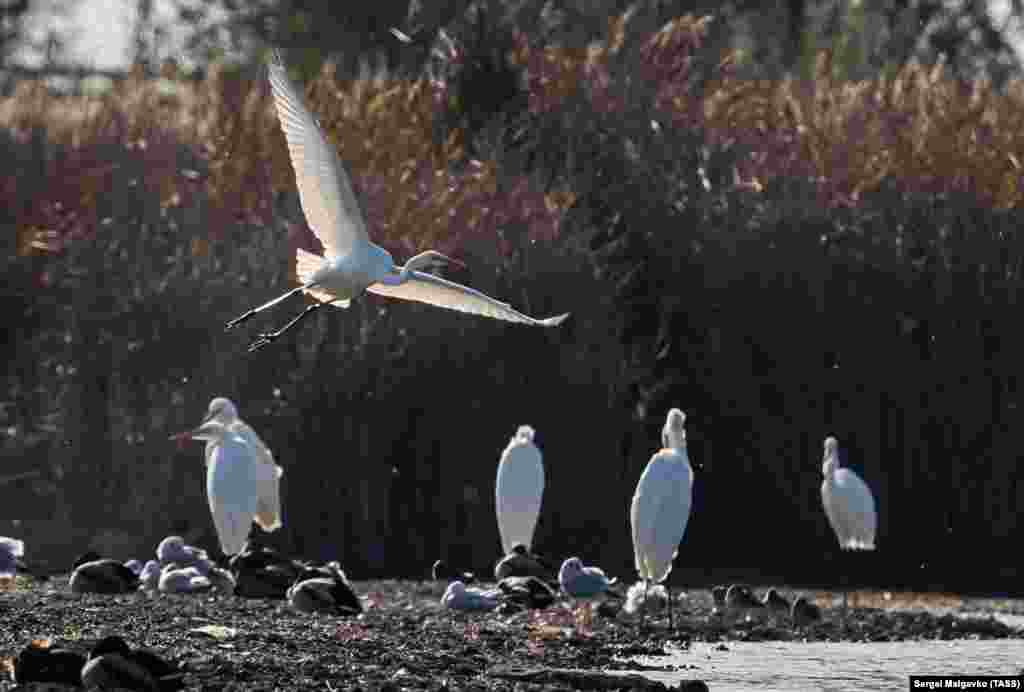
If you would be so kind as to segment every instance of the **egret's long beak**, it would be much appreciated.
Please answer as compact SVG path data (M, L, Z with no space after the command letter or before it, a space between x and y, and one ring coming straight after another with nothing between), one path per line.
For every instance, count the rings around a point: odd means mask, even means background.
M183 446L187 441L195 439L201 439L201 436L210 432L208 425L216 415L216 412L207 413L207 415L197 427L191 430L177 433L170 436L169 440L178 442L179 446Z

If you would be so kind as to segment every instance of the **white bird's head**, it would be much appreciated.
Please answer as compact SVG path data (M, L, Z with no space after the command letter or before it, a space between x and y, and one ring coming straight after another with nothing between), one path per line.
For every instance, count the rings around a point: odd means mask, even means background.
M520 441L533 442L535 431L530 425L523 425L518 428L515 440Z
M674 408L669 411L662 433L662 443L664 448L669 449L682 449L686 447L686 438L685 423L686 417L684 412L677 408Z
M231 400L224 397L217 397L212 400L208 407L206 420L218 419L227 424L232 422L238 418L237 409Z
M228 427L238 419L237 409L229 399L222 397L217 397L210 402L206 415L199 426L189 431L173 435L170 439L183 443L187 440L219 440L228 432Z

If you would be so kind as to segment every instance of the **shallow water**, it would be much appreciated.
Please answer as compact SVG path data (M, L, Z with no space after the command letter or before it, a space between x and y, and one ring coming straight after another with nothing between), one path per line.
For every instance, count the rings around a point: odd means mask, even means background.
M640 671L644 676L673 685L683 679L702 678L714 692L733 690L784 690L796 692L806 690L852 691L857 690L907 690L910 675L1016 675L1024 665L1024 639L978 641L970 640L864 643L724 642L725 650L718 650L721 644L695 643L689 651L670 650L670 656L640 657L633 659L645 665L679 667L676 672Z

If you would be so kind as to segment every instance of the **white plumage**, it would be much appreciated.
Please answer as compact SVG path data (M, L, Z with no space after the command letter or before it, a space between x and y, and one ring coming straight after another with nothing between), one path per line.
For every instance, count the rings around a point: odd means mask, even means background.
M852 470L840 467L838 456L838 443L835 437L827 437L824 444L825 448L822 471L824 478L821 488L822 501L825 512L841 548L853 550L874 550L877 525L877 516L874 497L866 483Z
M250 349L259 348L273 341L323 303L347 308L351 300L367 290L390 297L421 302L453 310L536 326L554 326L561 323L569 314L543 319L536 319L517 311L510 306L473 289L418 271L455 261L435 251L427 251L413 257L403 266L396 265L388 252L370 241L363 215L344 168L335 150L325 138L316 120L305 107L288 77L284 64L276 53L269 66L269 78L280 123L287 142L302 207L309 225L324 247L323 258L300 249L297 253L297 272L301 286L250 311L227 324L228 329L298 292L306 292L318 301L282 329L261 336Z
M450 583L442 596L441 603L445 608L460 610L492 610L500 604L503 598L503 593L499 590L484 590L468 587L462 582L457 580Z
M201 425L185 435L194 439L206 439L207 491L210 509L223 552L229 555L238 554L244 548L253 520L266 531L273 531L281 526L279 492L279 483L283 470L274 462L269 452L253 431L238 419L234 406L228 399L216 398L211 402L207 416Z
M541 452L533 441L535 430L527 425L522 425L503 452L498 466L495 491L497 520L503 548L505 554L511 553L515 545L520 544L529 552L540 510L545 483Z
M671 409L662 433L663 448L653 455L638 482L631 506L631 521L636 567L640 579L652 583L660 583L668 577L688 522L692 501L693 472L687 455L685 429L685 415L678 409Z

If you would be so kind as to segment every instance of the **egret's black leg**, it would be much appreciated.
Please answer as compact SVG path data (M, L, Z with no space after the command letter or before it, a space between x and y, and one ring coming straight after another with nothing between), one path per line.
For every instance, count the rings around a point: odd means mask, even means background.
M668 580L666 580L665 584L668 601L667 608L668 606L668 614L669 628L670 630L674 629L673 623L672 602L672 597L671 588L669 584Z
M305 287L299 287L288 292L266 303L248 311L238 317L227 322L225 326L226 331L231 329L248 320L260 312L282 301L291 296L303 291Z
M642 610L642 615L641 626L642 628L646 626L646 619L648 607L648 598L649 580L644 579L644 596Z
M260 334L258 339L249 346L248 351L253 352L262 348L272 343L284 334L293 328L309 315L327 303L318 302L306 307L305 310L282 327L274 332L264 333Z

